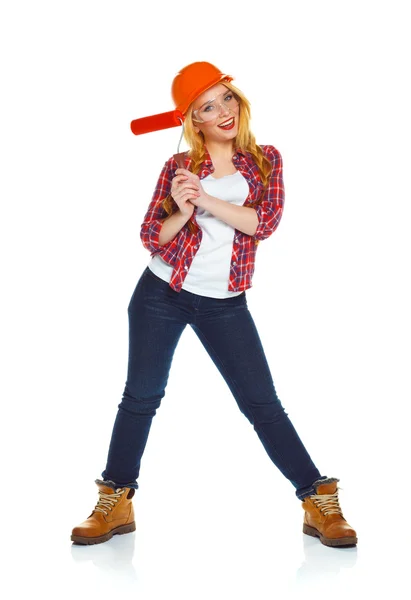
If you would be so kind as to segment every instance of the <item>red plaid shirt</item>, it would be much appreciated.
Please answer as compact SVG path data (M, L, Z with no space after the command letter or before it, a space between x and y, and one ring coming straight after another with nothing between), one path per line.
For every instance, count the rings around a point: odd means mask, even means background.
M249 193L242 206L251 206L256 210L258 217L258 227L253 237L235 229L229 275L228 290L234 292L244 291L252 286L256 252L259 241L268 238L278 226L282 215L284 203L284 190L281 153L272 145L261 145L262 150L273 165L267 188L260 204L252 206L259 199L263 186L257 167L250 152L243 153L238 148L232 160L236 168L245 178L249 185ZM151 256L159 254L164 261L174 267L169 286L180 293L185 278L195 255L201 243L202 232L195 218L196 206L190 219L196 225L197 231L193 235L185 224L173 239L160 247L159 236L163 221L168 215L162 206L162 202L170 192L172 180L178 167L174 157L167 160L160 174L152 199L142 223L140 235L143 246L151 252ZM198 174L200 180L215 171L210 156L206 148L206 156ZM190 169L191 159L186 155L185 168Z

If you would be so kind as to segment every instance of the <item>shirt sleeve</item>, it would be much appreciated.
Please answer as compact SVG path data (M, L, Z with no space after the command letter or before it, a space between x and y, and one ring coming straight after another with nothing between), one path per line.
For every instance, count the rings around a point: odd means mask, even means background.
M169 216L162 205L163 202L170 192L172 180L174 176L173 159L169 159L164 165L160 174L150 203L141 225L140 236L143 246L152 253L155 253L171 244L172 240L163 245L159 245L159 236L162 226L163 220Z
M256 210L258 218L258 225L255 233L253 237L257 240L263 240L269 237L276 229L281 219L283 211L285 195L283 176L283 163L281 154L274 146L266 145L265 152L267 157L273 165L272 171L269 178L268 184L261 202L253 208Z

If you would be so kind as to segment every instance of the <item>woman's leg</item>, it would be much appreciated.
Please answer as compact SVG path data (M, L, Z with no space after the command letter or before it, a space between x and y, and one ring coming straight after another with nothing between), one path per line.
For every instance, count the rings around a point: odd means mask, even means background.
M145 448L153 418L164 396L175 349L186 324L181 318L179 312L169 304L168 299L172 294L176 294L167 283L152 275L147 268L143 273L134 291L128 307L129 327L129 350L127 379L121 403L119 404L110 442L106 467L101 474L104 480L113 482L116 487L138 487L137 479L139 475L141 458Z
M277 395L261 341L252 317L248 309L245 294L222 300L205 298L200 305L197 318L191 326L224 378L238 404L241 411L253 425L271 460L296 489L296 494L299 499L314 493L313 482L327 477L321 475L310 457L282 405Z

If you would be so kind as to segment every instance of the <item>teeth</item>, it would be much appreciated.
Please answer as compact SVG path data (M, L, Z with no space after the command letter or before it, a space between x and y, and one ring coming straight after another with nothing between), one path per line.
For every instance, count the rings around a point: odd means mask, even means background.
M224 123L219 125L221 128L221 126L225 126L229 125L233 122L234 118L231 118L229 121L225 122Z

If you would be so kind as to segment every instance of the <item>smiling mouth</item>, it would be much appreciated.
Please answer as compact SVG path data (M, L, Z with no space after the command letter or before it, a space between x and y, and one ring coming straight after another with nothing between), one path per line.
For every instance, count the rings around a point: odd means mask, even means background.
M235 122L235 118L233 117L219 125L218 126L219 128L226 129L232 129L234 126Z

